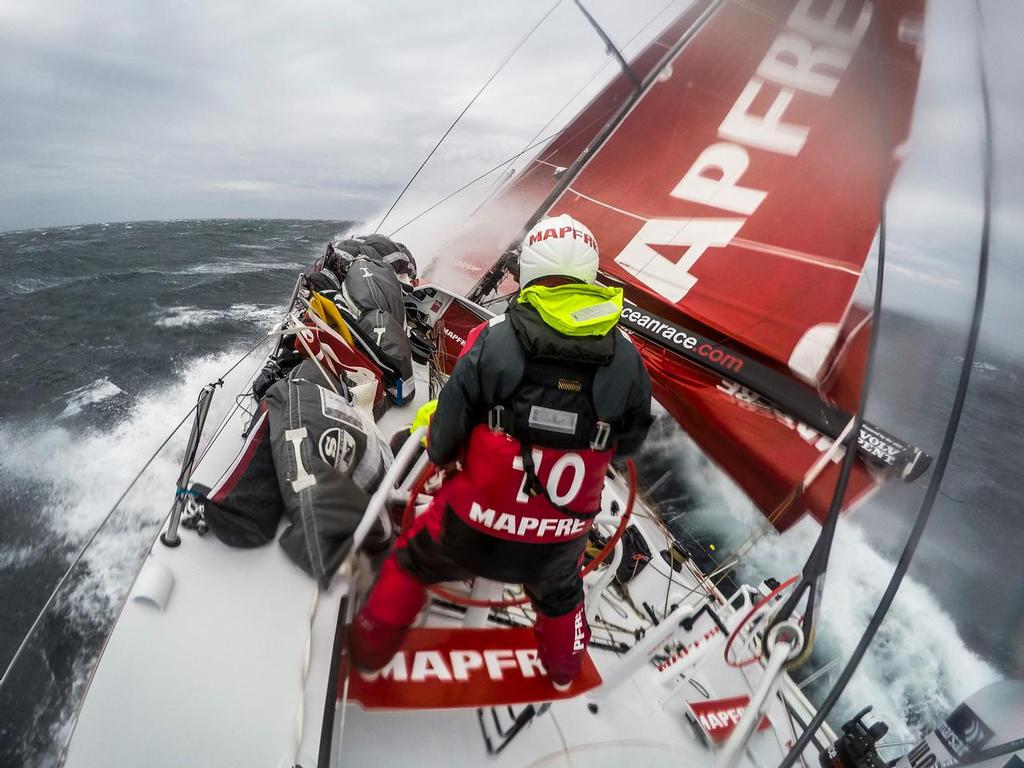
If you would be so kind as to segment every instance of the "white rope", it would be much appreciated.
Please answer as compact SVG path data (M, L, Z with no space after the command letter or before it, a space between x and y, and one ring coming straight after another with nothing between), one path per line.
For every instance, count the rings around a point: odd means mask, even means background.
M351 676L354 672L351 658L346 665L346 672L342 695L340 702L336 703L336 707L340 709L340 719L338 725L338 739L334 740L332 748L335 754L331 757L341 758L345 728ZM349 582L350 587L346 602L346 628L351 625L355 614L357 573L360 561L356 560L350 567ZM341 764L340 759L332 760L332 764Z
M298 700L295 718L295 728L293 746L293 764L300 765L299 753L301 749L304 724L304 701L311 661L312 632L318 608L320 591L319 584L315 583L314 588L307 612L307 625L303 650L302 665Z

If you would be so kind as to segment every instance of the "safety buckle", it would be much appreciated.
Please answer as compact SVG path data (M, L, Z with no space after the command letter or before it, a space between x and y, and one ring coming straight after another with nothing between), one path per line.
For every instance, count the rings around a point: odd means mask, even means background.
M504 407L500 405L495 405L488 413L488 426L492 432L505 432L504 423Z
M611 432L611 425L603 421L597 421L594 436L590 444L591 449L597 451L604 451L607 447Z

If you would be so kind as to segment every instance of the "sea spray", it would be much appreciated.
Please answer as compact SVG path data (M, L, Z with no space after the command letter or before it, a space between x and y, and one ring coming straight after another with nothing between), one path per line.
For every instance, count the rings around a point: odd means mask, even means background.
M872 716L887 721L891 730L885 742L911 741L940 722L965 696L1000 678L999 673L965 646L954 623L924 585L907 578L875 640L829 720L836 727L869 703L875 707ZM668 518L678 514L677 525L704 541L714 540L720 557L745 540L753 529L762 527L764 518L740 489L698 449L692 441L664 416L657 423L645 452L673 465L680 482L663 485L662 509ZM812 667L819 667L838 658L840 662L808 690L813 701L821 699L854 649L892 573L895 564L876 553L854 519L846 516L840 523L830 561ZM756 541L737 570L739 580L754 584L769 576L781 580L797 573L821 529L815 521L806 518L781 536L772 529Z
M107 378L100 378L90 384L65 393L67 398L65 408L56 418L65 419L78 415L86 408L122 394L123 390Z
M31 708L14 709L18 705L6 695L0 703L0 715L19 736L16 743L1 745L0 760L15 759L21 764L52 764L68 735L76 705L85 690L105 634L169 509L191 419L186 419L175 438L160 452L103 528L61 591L21 660L11 687L31 687L38 692ZM201 358L183 367L180 378L170 385L141 396L122 421L109 430L69 427L59 423L36 429L32 435L0 427L0 472L11 479L45 484L51 488L49 499L39 511L38 522L50 532L39 530L39 546L62 547L69 563L105 518L114 502L195 402L202 385L217 380L247 349L235 348L222 354ZM210 436L234 402L233 396L218 390L211 405L205 435ZM3 564L12 573L32 564L33 545L5 551ZM267 353L266 347L254 353L244 365L253 370Z

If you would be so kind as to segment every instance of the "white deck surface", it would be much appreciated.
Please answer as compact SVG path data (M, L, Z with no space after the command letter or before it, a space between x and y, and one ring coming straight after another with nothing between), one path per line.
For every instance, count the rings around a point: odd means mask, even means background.
M303 685L310 606L317 586L274 544L250 550L230 549L210 534L201 538L191 531L182 531L182 546L172 549L156 542L103 654L74 730L66 765L76 768L214 766L248 768L317 765L342 586L320 594L309 646L310 666ZM497 758L488 758L475 709L370 713L353 704L335 715L332 765L555 766L710 766L714 757L695 726L686 719L685 694L669 696L680 680L657 672L648 664L591 712L586 697L560 702L534 720ZM668 585L671 602L695 601L696 576L686 569L667 582L668 565L656 554L667 546L666 533L640 509L636 518L655 557L629 586L635 605L645 600L662 609ZM240 449L242 419L235 413L213 445L193 478L212 486ZM737 685L746 686L735 669L707 676L701 669L700 684L712 697L735 695ZM743 764L769 768L780 754L777 717L771 719L776 728L755 736L752 748L764 758ZM143 598L147 580L164 568L173 578L173 588L162 611ZM617 600L618 612L603 601L601 615L629 630L650 623L644 615ZM416 403L387 413L380 426L386 435L412 420ZM616 653L594 649L591 654L602 673L619 661ZM418 368L418 402L426 398L426 384ZM430 613L427 622L452 624L452 618ZM608 640L609 634L595 622L594 639ZM612 497L624 495L622 486L606 494L606 509ZM302 739L297 749L301 701ZM227 391L246 391L247 382Z
M302 686L310 605L318 589L314 581L290 561L277 543L253 549L231 549L210 533L200 538L193 531L181 530L182 545L171 549L156 541L140 574L165 567L173 578L173 587L163 611L140 597L139 588L147 579L138 579L105 648L82 707L65 762L71 768L231 766L242 768L291 766L296 756L297 715L302 697L303 743L298 755L303 765L316 765L342 586L319 594L310 645L310 666L305 691ZM244 415L234 411L192 478L212 486L240 449ZM415 405L390 409L380 424L385 433L411 421ZM254 370L236 375L216 397L247 391L252 374L262 366L262 359ZM167 496L154 502L168 506L174 489L167 488ZM205 435L212 435L218 424L206 423Z

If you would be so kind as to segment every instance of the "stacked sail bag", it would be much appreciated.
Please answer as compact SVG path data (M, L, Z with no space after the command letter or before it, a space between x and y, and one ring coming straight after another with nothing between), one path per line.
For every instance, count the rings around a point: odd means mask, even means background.
M313 360L305 360L269 387L248 430L236 461L213 489L196 483L191 489L207 525L219 539L230 546L252 548L274 541L282 520L288 522L279 542L291 559L308 574L326 583L349 551L352 535L393 457L369 413L350 404L344 384L323 371ZM366 544L367 551L383 550L389 542L379 522L372 530Z
M270 442L277 483L289 523L279 541L291 559L310 575L326 583L349 552L352 538L373 493L382 479L392 459L391 450L381 437L370 414L350 404L343 384L332 378L328 379L314 361L306 360L268 390L265 401L268 409ZM388 542L382 525L378 522L371 531L365 547L370 551L386 548Z
M405 327L404 290L392 267L374 259L359 257L351 263L343 283L344 301L354 315L354 324L361 337L368 342L388 370L384 371L385 388L393 401L399 404L409 401L414 395L415 385L413 376L412 351Z

